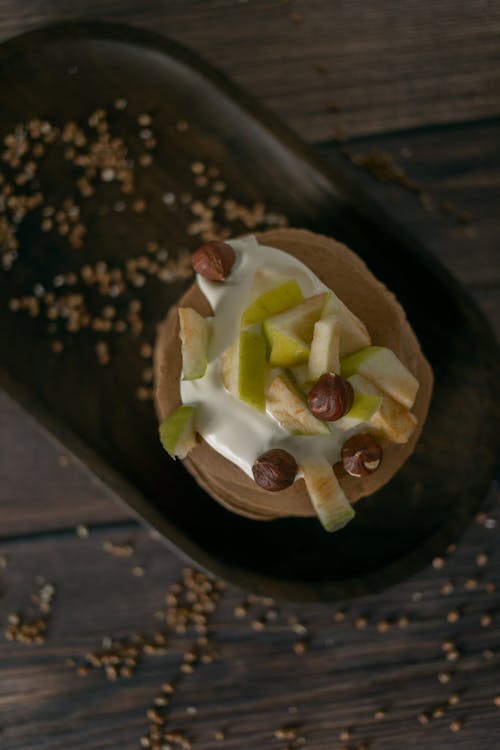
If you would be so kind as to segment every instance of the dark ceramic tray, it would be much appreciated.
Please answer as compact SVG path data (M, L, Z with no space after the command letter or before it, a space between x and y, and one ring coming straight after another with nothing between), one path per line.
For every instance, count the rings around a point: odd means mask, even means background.
M59 124L72 119L83 124L95 108L108 108L113 133L132 139L139 149L137 114L151 113L157 143L152 166L139 171L135 196L122 196L114 183L100 184L91 198L80 198L75 188L75 169L61 158L46 156L38 177L46 202L57 207L69 196L79 203L88 232L83 248L74 249L56 231L42 232L40 209L19 224L19 256L10 271L0 271L0 355L2 384L114 489L144 519L156 527L174 547L214 573L253 591L294 599L329 599L377 589L408 576L460 533L484 495L493 476L496 421L494 383L496 349L486 322L462 290L425 250L383 216L344 176L341 166L326 169L304 145L277 120L199 58L163 37L128 27L103 24L63 24L5 42L0 51L0 88L4 93L0 119L2 137L18 123L40 116ZM196 201L207 189L194 183L193 162L215 165L227 187L224 196L249 206L262 200L269 211L286 214L292 226L306 227L346 241L399 297L435 371L436 385L430 415L416 453L388 487L359 503L356 519L342 532L328 536L314 519L291 519L258 523L231 514L201 491L180 464L170 461L160 448L152 403L138 401L135 394L145 363L139 353L141 339L153 338L155 325L190 282L186 279L166 285L154 279L116 300L118 306L135 298L142 300L145 328L140 341L129 333L110 338L111 362L106 367L96 364L95 344L108 336L87 330L71 336L48 333L45 315L34 317L9 310L9 299L30 293L36 283L50 290L55 277L104 259L111 266L122 266L126 258L143 254L148 241L157 241L174 255L177 247L196 248L202 241L187 230L194 217L178 197L190 193ZM144 197L148 208L141 214L117 204ZM50 347L55 338L63 340L65 352L56 355ZM125 97L128 107L120 112L111 103ZM244 224L230 224L233 234L245 232ZM189 122L188 131L177 123Z

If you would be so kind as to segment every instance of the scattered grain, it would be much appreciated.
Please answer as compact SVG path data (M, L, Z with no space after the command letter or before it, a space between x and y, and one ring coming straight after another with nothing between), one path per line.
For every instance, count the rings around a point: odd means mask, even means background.
M79 524L76 528L76 532L77 536L81 539L85 539L89 537L89 530L87 526L83 524Z

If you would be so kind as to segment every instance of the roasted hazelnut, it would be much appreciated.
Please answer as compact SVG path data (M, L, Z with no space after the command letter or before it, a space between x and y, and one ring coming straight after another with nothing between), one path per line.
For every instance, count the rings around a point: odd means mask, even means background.
M229 274L235 262L235 253L233 249L228 243L214 241L205 244L196 250L192 257L192 261L193 269L204 278L211 281L223 281Z
M345 415L351 408L354 398L354 391L352 385L346 380L340 376L333 373L324 373L319 379L308 395L308 406L313 415L321 420L328 421L334 421L339 419Z
M252 468L254 479L257 484L264 489L273 492L285 489L293 484L298 468L295 458L289 453L282 449L271 449L258 457Z
M349 438L344 444L341 452L343 465L346 472L355 477L364 477L370 475L378 469L382 461L383 451L380 445L370 434L365 433L355 435Z

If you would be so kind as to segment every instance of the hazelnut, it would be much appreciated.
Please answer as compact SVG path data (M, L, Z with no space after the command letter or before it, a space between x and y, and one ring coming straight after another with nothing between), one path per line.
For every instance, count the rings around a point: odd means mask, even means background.
M252 468L254 479L257 484L264 489L273 492L283 490L292 485L298 470L298 466L294 457L289 453L282 449L271 449L258 457Z
M214 241L205 244L196 250L192 257L192 261L193 269L204 278L211 281L223 281L229 274L235 262L235 253L233 249L228 243Z
M345 415L351 408L354 398L354 391L352 385L346 380L340 376L333 373L324 373L319 379L308 395L308 405L309 409L316 418L326 421L334 421L339 419Z
M383 453L381 446L378 443L370 434L365 433L355 435L348 439L344 444L341 452L343 465L346 472L355 477L362 477L370 475L378 469L382 461Z

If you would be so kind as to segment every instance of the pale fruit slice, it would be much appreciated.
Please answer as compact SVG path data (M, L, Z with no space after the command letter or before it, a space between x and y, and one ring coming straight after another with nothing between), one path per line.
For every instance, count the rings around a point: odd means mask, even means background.
M343 357L371 344L371 339L367 329L363 322L353 313L349 309L331 290L327 297L322 313L322 317L326 317L333 314L337 317L340 323L340 356Z
M288 377L281 373L273 380L266 393L267 398L266 403L267 410L278 422L283 428L294 434L313 435L329 434L329 430L326 424L312 415L303 396Z
M391 350L381 346L369 346L341 360L341 373L343 377L348 378L355 374L360 374L373 382L384 392L408 409L413 406L419 387L419 382L413 375L401 362Z
M339 348L340 342L340 320L334 315L330 315L317 321L314 325L313 334L308 365L309 367L309 380L316 381L324 374L329 372L339 374L340 370Z
M315 384L315 381L310 379L309 367L308 363L298 365L288 368L288 372L292 380L306 396Z
M196 444L195 417L195 407L187 405L182 405L173 411L164 421L159 428L160 440L164 449L167 451L172 458L185 458L191 449Z
M385 393L372 382L357 373L348 379L355 391L375 396L381 398L380 406L367 421L377 431L390 442L401 444L406 443L413 433L417 424L417 418L400 404Z
M182 353L182 376L184 380L192 380L200 378L204 376L208 363L208 350L212 326L209 320L200 315L197 311L191 308L179 308L178 312L180 325L180 333Z
M224 387L237 398L239 394L238 372L239 370L239 338L237 338L223 353L221 360L221 377Z
M280 314L263 320L263 329L270 346L270 362L272 366L288 367L308 362L314 325L319 318L325 302L327 293L323 293L307 298L301 303Z
M303 460L299 467L302 472L308 493L314 508L322 525L327 531L332 532L339 530L352 520L355 515L355 511L350 504L335 475L332 467L326 459L320 456L315 456Z
M267 349L265 337L259 332L247 330L240 333L238 351L238 393L240 398L254 408L264 411L266 402L265 391L267 368Z
M303 298L302 292L298 283L294 278L258 296L244 311L241 318L241 327L245 328L253 324L260 322L266 318L276 315L297 305L302 302Z

